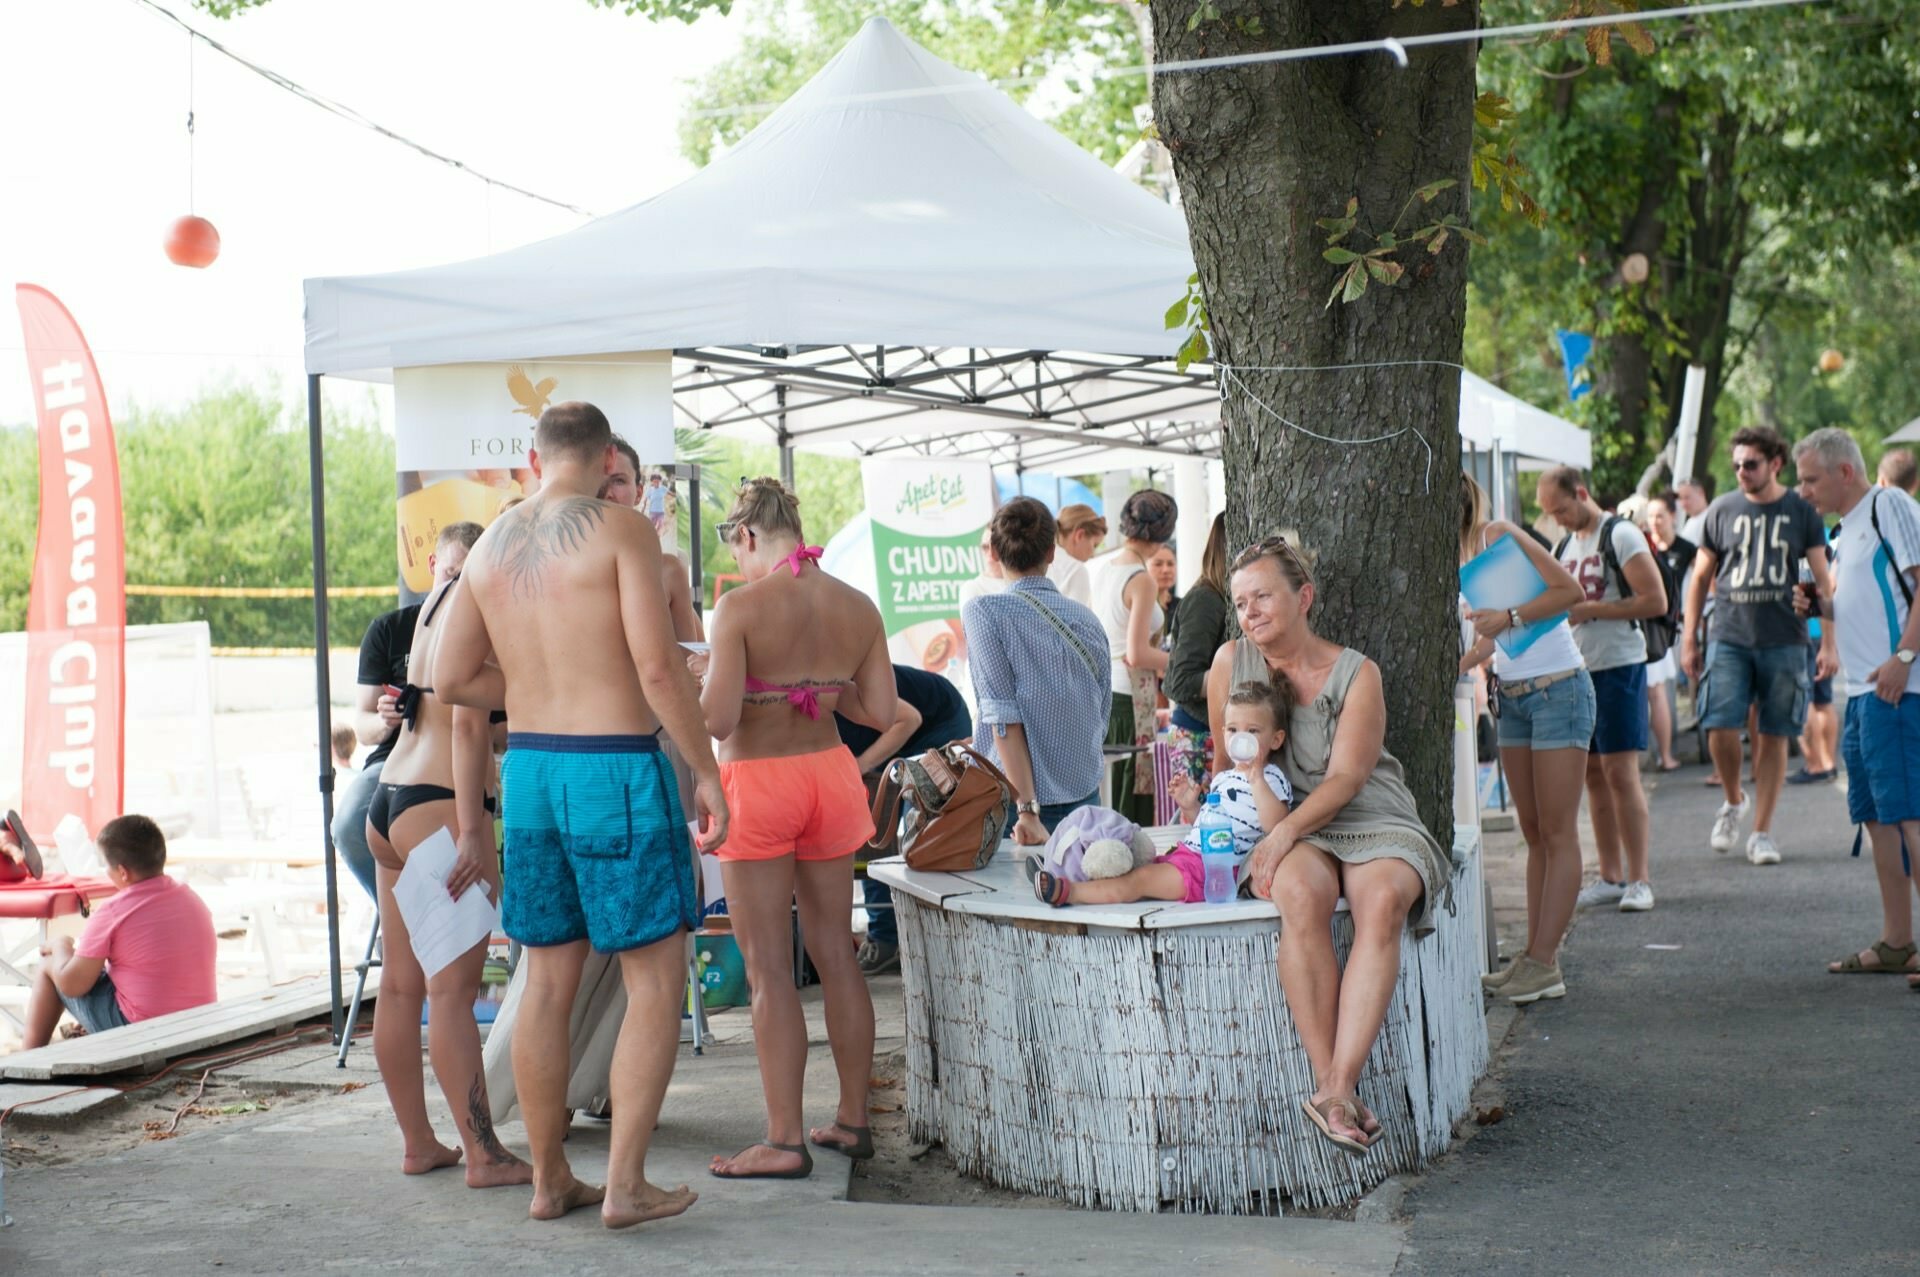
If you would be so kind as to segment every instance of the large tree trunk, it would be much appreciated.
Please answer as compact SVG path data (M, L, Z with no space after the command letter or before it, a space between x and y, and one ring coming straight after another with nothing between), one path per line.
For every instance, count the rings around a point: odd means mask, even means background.
M1411 51L1407 70L1376 53L1155 76L1155 122L1174 159L1218 363L1232 367L1235 382L1223 405L1230 548L1277 528L1295 529L1318 558L1317 630L1376 658L1385 678L1389 746L1403 761L1423 817L1445 844L1450 838L1452 686L1458 658L1456 532L1459 503L1458 395L1466 294L1466 244L1456 236L1436 256L1417 243L1401 251L1407 277L1398 288L1375 283L1358 301L1326 303L1341 269L1322 259L1326 236L1314 220L1341 216L1349 198L1357 198L1361 226L1386 231L1416 189L1445 178L1459 184L1409 215L1402 232L1447 212L1466 215L1477 45L1466 41ZM1475 27L1478 3L1393 7L1390 0L1213 0L1218 15L1187 29L1198 3L1153 3L1155 57L1158 62ZM1432 363L1316 372L1270 371L1276 366L1396 363Z

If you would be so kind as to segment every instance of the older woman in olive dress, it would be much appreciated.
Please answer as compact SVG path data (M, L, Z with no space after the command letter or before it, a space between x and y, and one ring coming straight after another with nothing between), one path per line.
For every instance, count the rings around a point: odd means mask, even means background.
M1282 918L1277 974L1316 1082L1302 1108L1324 1137L1350 1154L1363 1155L1380 1137L1380 1124L1357 1096L1359 1076L1382 1025L1397 982L1401 933L1410 920L1417 936L1432 931L1434 906L1448 884L1448 858L1421 822L1398 761L1385 749L1386 708L1379 666L1362 654L1317 636L1309 620L1317 588L1306 556L1285 538L1269 537L1238 555L1230 576L1231 600L1243 637L1220 646L1208 676L1209 700L1224 703L1229 688L1284 672L1299 695L1282 757L1298 798L1288 816L1257 844L1245 870L1253 895L1274 901ZM1331 923L1337 902L1345 896L1354 935L1344 972L1334 951ZM1215 770L1230 764L1217 752Z

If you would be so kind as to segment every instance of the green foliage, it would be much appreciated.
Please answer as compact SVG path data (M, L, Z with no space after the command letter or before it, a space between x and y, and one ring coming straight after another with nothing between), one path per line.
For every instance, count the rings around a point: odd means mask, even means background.
M872 15L883 17L935 54L995 81L1021 80L1006 91L1018 101L1027 101L1041 84L1064 92L1047 93L1042 100L1065 99L1046 115L1051 125L1106 163L1115 163L1140 136L1133 111L1147 102L1148 82L1144 76L1096 78L1088 73L1103 67L1137 65L1145 60L1136 25L1126 7L1101 0L853 0L801 0L797 13L781 0L750 0L740 49L698 81L680 124L681 151L696 164L705 165L717 150L736 143L837 53Z
M1322 255L1328 262L1344 267L1325 306L1330 308L1336 299L1351 302L1365 294L1370 279L1388 286L1400 283L1405 275L1405 264L1396 258L1403 249L1411 253L1415 244L1431 255L1443 250L1450 237L1456 234L1473 243L1485 243L1484 238L1465 224L1458 215L1448 214L1402 235L1401 225L1416 203L1428 205L1441 193L1458 185L1454 179L1442 179L1416 189L1408 198L1389 229L1377 232L1360 226L1361 214L1358 198L1349 198L1342 217L1317 219L1316 225L1328 232L1327 246ZM1372 247L1365 246L1364 239L1373 240ZM1355 247L1341 246L1351 240Z
M128 582L155 585L308 587L311 583L308 447L303 408L248 388L209 393L176 412L135 412L117 423ZM335 585L375 585L396 581L393 442L372 417L329 414L326 444L329 573ZM206 619L217 646L304 646L313 642L309 600L130 597L127 620L135 624ZM0 431L0 480L13 498L0 511L0 579L29 582L37 518L38 440L31 428ZM369 620L396 604L391 598L335 599L330 612L330 645L356 646ZM28 592L20 588L0 597L0 630L24 627Z
M1169 308L1165 316L1165 327L1170 330L1185 330L1186 335L1176 354L1176 369L1184 373L1192 362L1203 361L1209 357L1211 326L1206 302L1196 272L1187 279L1187 293Z

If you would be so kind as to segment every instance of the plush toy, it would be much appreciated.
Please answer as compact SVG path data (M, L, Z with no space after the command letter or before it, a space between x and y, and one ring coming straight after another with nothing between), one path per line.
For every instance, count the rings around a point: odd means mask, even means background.
M1159 853L1144 830L1113 810L1097 807L1077 808L1057 825L1046 846L1042 868L1069 881L1086 881L1120 876L1139 866L1151 863Z

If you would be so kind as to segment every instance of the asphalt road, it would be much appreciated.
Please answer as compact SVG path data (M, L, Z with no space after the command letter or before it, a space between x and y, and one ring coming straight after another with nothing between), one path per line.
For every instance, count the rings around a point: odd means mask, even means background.
M1740 850L1717 856L1706 843L1719 792L1701 786L1702 769L1689 768L1664 781L1652 798L1655 911L1582 913L1563 959L1569 996L1521 1012L1499 1067L1505 1120L1482 1130L1413 1187L1404 1204L1411 1221L1399 1274L1510 1273L1920 1273L1920 1001L1897 976L1828 976L1824 963L1877 938L1880 916L1870 861L1849 859L1853 835L1839 787L1789 788L1774 826L1785 863L1751 867Z

